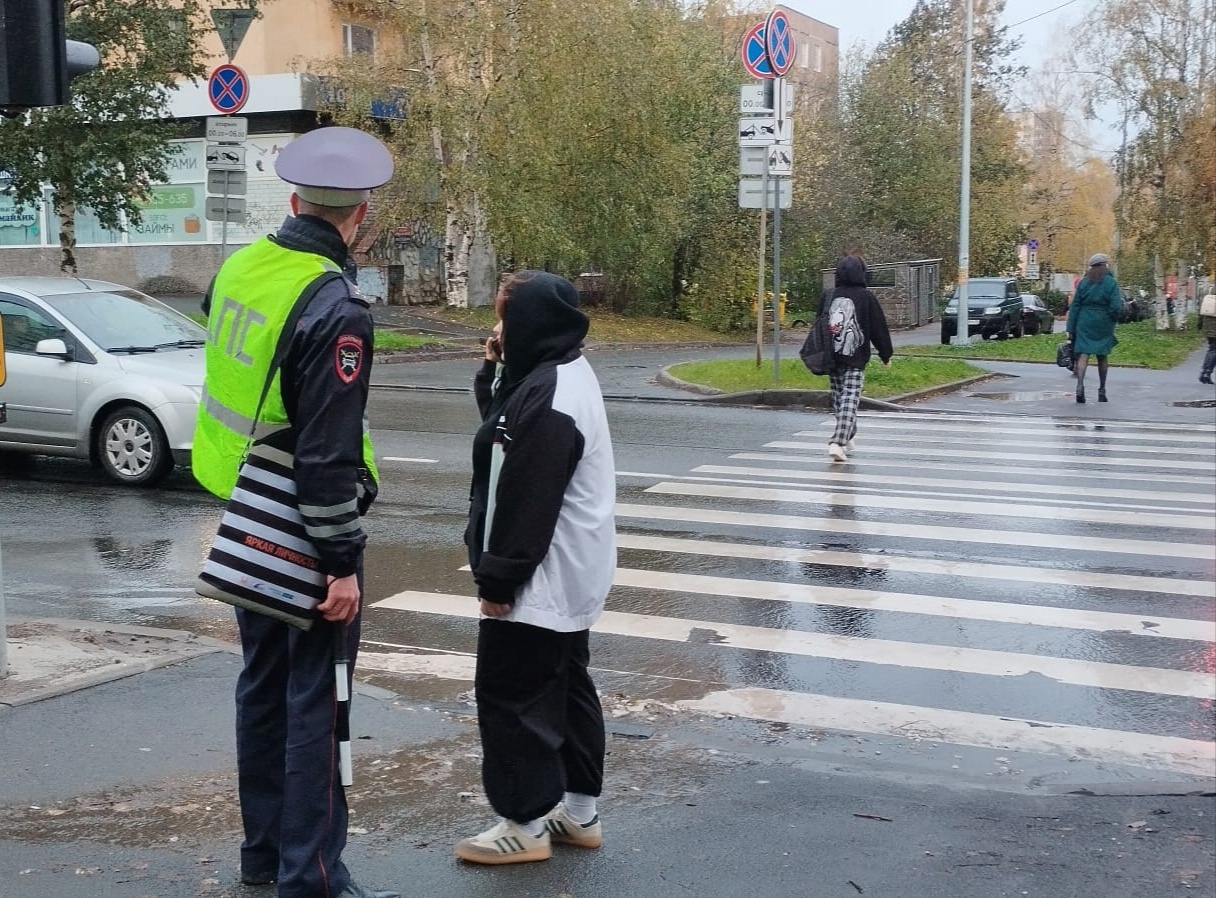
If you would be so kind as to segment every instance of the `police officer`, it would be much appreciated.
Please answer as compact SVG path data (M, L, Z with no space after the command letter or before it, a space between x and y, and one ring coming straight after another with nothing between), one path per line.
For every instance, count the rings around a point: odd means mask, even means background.
M341 858L347 836L347 804L337 764L333 646L345 626L351 671L359 642L364 534L359 520L376 493L376 471L365 423L374 329L368 307L355 284L348 250L367 212L370 190L389 181L394 167L390 153L377 139L356 129L329 127L309 132L290 143L276 159L276 174L295 187L288 216L278 232L232 254L216 275L203 305L209 317L205 385L193 447L194 476L221 499L230 496L256 415L256 438L293 454L297 493L307 535L318 551L328 580L328 595L316 609L324 618L305 631L251 610L236 609L245 663L236 690L238 781L245 838L241 848L241 880L247 884L277 884L279 898L398 898L397 893L371 890L353 881ZM258 402L289 313L311 293L287 346L277 378L258 411Z

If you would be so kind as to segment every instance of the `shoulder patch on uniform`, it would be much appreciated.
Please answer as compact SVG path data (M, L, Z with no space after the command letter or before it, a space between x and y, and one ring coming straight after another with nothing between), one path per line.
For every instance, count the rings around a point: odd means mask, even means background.
M364 362L365 349L364 342L361 337L349 334L344 334L338 337L335 350L335 371L339 379L344 383L349 384L355 381L361 372Z

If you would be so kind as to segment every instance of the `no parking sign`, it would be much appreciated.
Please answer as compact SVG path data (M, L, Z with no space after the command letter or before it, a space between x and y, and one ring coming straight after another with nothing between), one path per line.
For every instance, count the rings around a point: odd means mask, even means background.
M226 64L218 67L213 71L208 81L208 98L216 110L224 114L231 114L240 110L249 99L249 79L242 69L232 64Z

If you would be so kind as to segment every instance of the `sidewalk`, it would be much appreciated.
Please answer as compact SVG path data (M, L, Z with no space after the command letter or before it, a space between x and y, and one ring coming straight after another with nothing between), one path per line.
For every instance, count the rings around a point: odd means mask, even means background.
M655 898L684 893L712 898L881 895L902 898L990 898L1001 895L1137 898L1188 891L1210 895L1216 863L1215 800L1180 787L1031 795L954 783L919 782L904 771L875 771L817 754L815 733L737 733L711 721L660 720L647 728L610 725L608 777L602 802L607 844L598 852L558 848L549 863L495 869L463 867L450 856L454 841L483 827L490 818L479 784L477 728L470 707L421 703L364 685L354 702L355 785L350 792L351 836L345 858L362 882L417 895ZM238 880L239 818L235 802L232 691L241 660L231 646L167 632L105 630L98 642L128 642L137 662L164 641L186 655L108 683L65 682L54 693L0 712L0 894L7 898L271 898L273 890L241 887Z

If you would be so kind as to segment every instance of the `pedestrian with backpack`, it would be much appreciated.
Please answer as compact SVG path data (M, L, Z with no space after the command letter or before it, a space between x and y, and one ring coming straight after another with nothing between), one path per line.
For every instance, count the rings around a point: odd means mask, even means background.
M1209 384L1213 383L1212 375L1216 369L1216 288L1212 288L1201 302L1198 323L1198 327L1207 339L1208 348L1201 366L1200 383Z
M864 381L864 370L871 357L871 346L877 351L884 367L889 367L893 349L890 333L881 307L876 297L867 287L865 261L857 255L845 255L837 264L834 289L822 293L819 316L827 316L831 334L834 366L829 373L832 407L836 417L836 426L829 442L828 453L833 462L847 461L847 452L853 449L857 418Z

